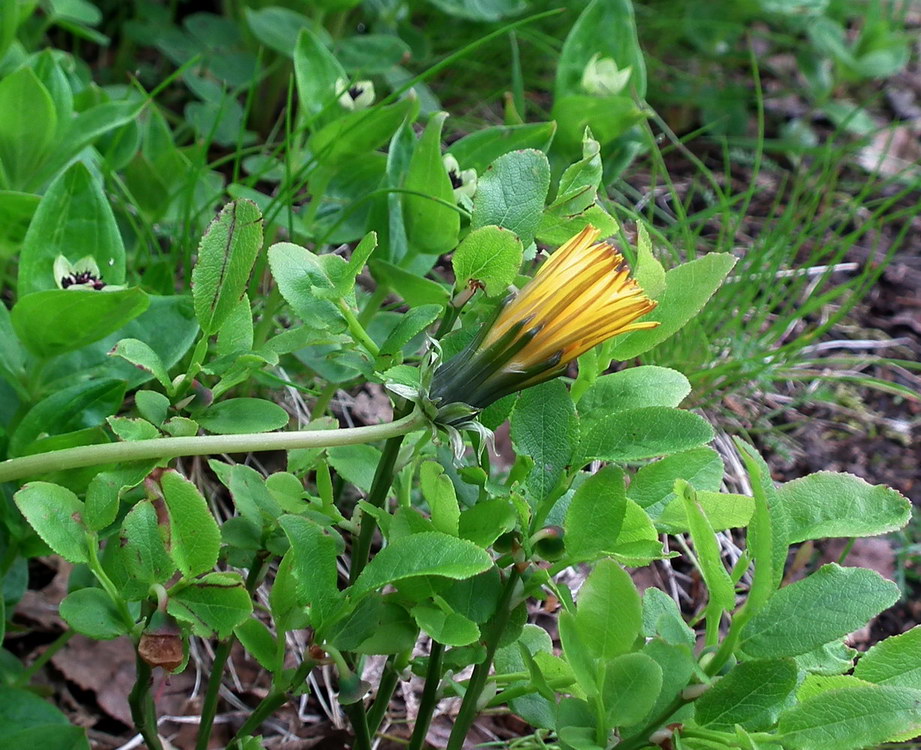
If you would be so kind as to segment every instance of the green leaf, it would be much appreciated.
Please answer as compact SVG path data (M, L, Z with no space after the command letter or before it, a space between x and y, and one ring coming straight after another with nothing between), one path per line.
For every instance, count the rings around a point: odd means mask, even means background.
M599 230L601 237L609 237L617 234L619 229L617 221L599 205L592 205L584 211L574 215L564 214L558 209L547 209L542 216L535 236L539 241L548 245L560 246L578 234L590 225Z
M487 296L496 296L505 292L510 284L514 282L523 258L523 248L520 240L509 230L490 225L473 230L464 239L453 254L452 263L454 269L456 288L461 289L472 280L484 285Z
M218 402L196 417L200 425L211 432L218 434L240 434L254 432L266 432L282 428L288 424L290 417L282 407L268 400L252 398L235 398Z
M593 0L582 12L567 36L558 62L555 86L555 99L572 94L583 93L582 78L586 67L595 55L605 58L612 58L621 71L630 66L632 73L625 87L627 92L634 89L641 100L646 94L646 74L644 57L638 39L632 3L627 0Z
M40 747L44 750L89 750L89 746L84 728L71 725L66 716L50 702L39 697L32 692L4 686L0 686L0 724L3 728L3 742L12 748Z
M727 529L745 527L750 521L755 509L754 499L748 496L699 490L696 494L697 504L713 531L723 531ZM666 533L673 534L684 533L690 530L686 509L680 499L676 498L668 504L655 520L657 528Z
M137 339L127 338L119 341L116 345L111 354L122 358L141 369L150 373L167 391L172 387L166 368L158 354L146 343Z
M450 294L447 288L432 280L412 273L385 261L376 260L371 263L372 272L376 279L390 288L396 293L409 305L413 307L432 304L443 307L450 301Z
M676 479L684 479L697 490L715 491L719 489L724 475L724 464L718 453L709 447L703 447L673 454L642 467L631 480L626 494L656 518L663 509L677 497L673 491Z
M422 195L408 194L403 197L405 226L411 250L422 253L439 255L451 251L457 243L460 225L460 214L453 208L455 201L451 181L442 160L441 151L442 128L448 113L440 112L431 117L412 155L404 185L405 189ZM439 199L449 204L440 203L433 199Z
M534 149L546 152L553 139L556 129L555 121L507 126L495 126L479 129L452 143L448 151L457 161L461 169L474 169L481 174L499 157L512 151L527 149Z
M341 164L352 160L366 158L372 152L384 145L398 129L408 115L419 106L416 100L405 99L393 104L349 113L324 126L309 138L308 146L316 159L323 165L330 166Z
M336 562L337 554L337 546L335 540L324 532L319 525L308 519L301 516L286 514L279 517L279 523L290 541L291 549L293 572L298 585L298 601L311 607L311 623L314 628L322 627L324 619L328 616L339 597Z
M88 528L95 531L101 530L114 522L119 510L119 500L124 491L141 483L149 473L154 464L150 462L125 463L116 469L99 473L91 480L87 489L83 518Z
M375 447L365 444L341 446L329 448L327 454L330 465L347 481L365 492L369 492L380 456L380 451Z
M606 152L615 152L616 147L611 145L612 141L626 134L634 126L645 118L646 114L629 95L609 96L599 96L583 94L564 96L554 102L552 114L558 125L557 142L573 151L581 144L585 130L590 128L598 142L606 148Z
M653 311L643 317L643 321L660 321L661 325L655 328L627 333L614 339L610 355L619 360L629 360L653 348L679 330L701 310L735 264L737 259L727 253L711 253L669 270L665 276L665 289L661 296L657 297L658 305Z
M539 654L549 656L553 649L553 644L547 632L542 627L526 623L519 638L515 643L498 649L494 659L495 668L498 673L520 673L529 671L529 666L525 661L524 652L535 658ZM509 706L513 712L533 726L550 728L554 727L554 717L556 706L555 694L552 701L540 694L532 693L509 700ZM533 684L533 680L523 680L509 683L506 689L538 688ZM570 679L574 677L565 662L559 661L562 668L568 670ZM532 663L536 663L536 659L531 659Z
M192 274L192 287L195 312L200 326L205 334L214 333L220 328L244 294L252 268L263 242L263 226L262 215L254 202L242 198L225 205L218 217L212 221L199 244L197 262Z
M380 355L385 356L393 356L397 354L413 339L432 324L441 314L442 309L441 305L421 305L410 309L401 316L397 324L380 347Z
M471 229L492 225L508 228L519 237L524 247L528 247L532 242L540 220L550 183L550 168L546 155L539 151L529 149L508 153L498 158L479 178L471 222Z
M4 113L0 121L0 188L27 189L53 146L58 124L54 103L48 90L29 67L23 66L11 73L6 74L0 82L0 112Z
M170 554L183 576L189 578L209 571L216 565L220 547L220 531L204 498L193 484L172 469L162 475L160 482L169 517L170 529Z
M20 299L34 292L58 289L59 279L54 279L54 267L57 257L62 256L74 263L88 256L94 260L105 283L111 285L122 285L125 280L125 251L111 207L101 186L82 163L77 162L58 177L49 187L37 209L27 232L20 257L18 280L18 292ZM65 318L57 318L55 325Z
M113 333L146 311L151 299L138 287L114 291L68 290L51 289L32 293L20 298L12 310L12 322L21 341L39 358L48 358L83 348Z
M578 487L568 507L565 524L565 541L567 558L576 561L591 561L610 552L621 530L626 512L626 499L623 473L618 467L608 466L591 476Z
M302 30L308 28L319 33L323 30L316 23L306 16L288 8L276 6L270 6L256 9L249 7L245 7L245 16L246 22L256 39L269 48L287 57L291 56Z
M731 731L737 723L749 729L773 723L777 714L797 684L797 671L795 662L791 659L757 660L740 663L695 701L695 719L698 724L720 730Z
M659 298L664 291L666 284L666 273L662 265L655 257L652 250L652 246L646 226L643 222L637 222L638 235L637 242L637 261L634 273L634 278L647 295L655 299Z
M862 537L882 534L902 528L910 519L911 503L897 491L881 485L873 486L852 474L821 471L784 484L778 490L780 501L786 509L789 520L789 543L796 543L811 539L835 537Z
M59 614L74 630L95 640L108 640L116 638L128 632L126 625L110 596L99 588L84 588L71 593L60 603Z
M252 351L254 339L254 333L252 309L248 295L244 293L243 297L239 301L232 309L225 322L218 332L216 348L218 357L232 355L242 352Z
M432 4L436 6L451 16L474 21L497 21L507 16L513 15L521 12L526 6L523 0L431 0Z
M656 702L662 685L662 670L658 663L650 657L640 652L621 654L605 665L601 694L608 726L627 726L641 722L651 711Z
M121 534L121 542L125 557L127 569L131 576L145 583L164 583L174 574L176 567L165 546L166 530L159 522L157 510L148 498L137 503L128 513L123 520Z
M642 604L643 622L643 635L648 638L652 638L658 635L667 643L675 645L685 645L693 648L696 643L696 636L694 632L686 623L674 599L663 591L654 587L649 587L643 594Z
M613 413L588 423L583 433L580 448L582 465L593 459L623 462L655 457L697 447L713 439L713 431L708 422L694 413L667 407L642 407Z
M740 646L751 657L779 657L803 654L861 627L883 610L895 603L899 596L898 587L874 571L861 568L843 568L834 564L827 564L806 578L789 585L776 592L742 630Z
M672 369L658 366L637 366L599 377L588 389L579 400L578 405L580 416L594 418L616 411L653 406L677 407L691 391L690 383L684 375Z
M346 72L336 58L327 48L310 28L306 27L299 32L293 54L295 77L299 106L305 114L313 118L335 102L337 81L349 79Z
M449 477L445 475L444 470L439 464L433 461L426 461L420 467L420 487L431 511L431 519L435 530L457 537L460 511L454 487Z
M856 686L822 693L795 706L781 715L778 727L784 746L796 750L855 750L877 745L896 736L921 731L921 691L891 686Z
M176 618L191 625L193 633L201 637L209 637L215 634L220 640L227 637L252 614L252 602L241 577L233 573L211 573L180 588L171 589L167 611Z
M156 425L162 424L166 419L171 404L169 399L161 393L150 390L140 390L134 393L135 405L142 417Z
M280 667L278 663L278 651L276 638L261 621L255 618L249 618L235 628L234 633L248 653L257 660L262 667L271 672L277 671ZM261 743L258 750L262 750Z
M708 633L716 632L722 612L734 610L735 602L735 594L734 585L722 562L721 549L715 536L714 531L698 501L696 492L684 480L676 480L675 490L684 506L688 528L692 538L702 576L708 591L709 599L707 610L707 619Z
M490 556L483 550L471 542L438 532L426 532L398 538L384 548L371 560L352 587L353 594L359 596L391 583L411 577L429 575L458 579L469 578L490 568L493 564Z
M73 492L61 486L45 482L28 482L14 496L15 503L23 515L42 540L57 554L72 563L84 563L88 561L86 530L82 520L84 505Z
M518 399L511 417L511 436L513 443L520 454L530 456L534 462L534 467L525 482L531 496L538 502L548 496L558 484L572 456L573 438L577 425L573 404L565 385L557 379L524 391Z
M553 211L570 216L584 211L595 203L597 191L601 183L603 171L599 142L592 138L590 129L586 128L582 142L583 158L565 169L560 179L556 196L550 207Z
M109 426L118 438L122 441L135 441L156 439L161 435L156 426L146 420L139 418L113 416L106 419Z
M511 501L506 498L491 498L478 503L460 514L458 528L460 536L473 542L481 547L488 547L501 535L514 528L517 520L517 515Z
M318 257L334 287L334 297L345 298L353 293L357 277L361 272L377 246L377 234L369 231L356 246L347 261L338 255L328 254Z
M106 417L117 411L121 405L124 397L125 387L123 382L110 378L76 384L58 391L40 401L27 412L11 436L9 448L10 455L22 455L28 451L30 445L41 437L59 435L99 426L105 422Z
M21 192L0 190L0 259L7 258L19 253L32 218L41 200L40 196Z
M418 626L422 629L436 641L445 645L458 647L470 644L478 640L480 636L480 630L476 624L469 619L455 612L445 612L431 604L423 603L414 607L411 612Z
M346 68L367 75L387 72L412 55L408 44L394 33L383 34L369 33L352 35L339 40L336 45L336 51Z
M871 683L921 689L921 626L916 626L902 634L890 637L876 644L860 657L854 670L854 676Z
M580 590L577 605L575 624L585 646L594 659L610 659L632 650L642 627L641 599L630 577L622 567L612 560L600 560Z
M135 338L148 344L157 354L167 369L177 364L190 348L199 330L192 308L192 299L182 296L150 296L147 310L107 337L81 349L56 358L47 364L47 382L54 387L61 388L71 384L77 372L81 378L98 377L115 377L126 382L129 389L133 389L153 379L151 374L121 359L109 356L110 352L121 339Z

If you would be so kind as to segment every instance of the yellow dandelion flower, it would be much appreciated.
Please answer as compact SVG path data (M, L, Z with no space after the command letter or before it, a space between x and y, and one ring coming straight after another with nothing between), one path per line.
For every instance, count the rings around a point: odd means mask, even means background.
M594 244L600 232L590 225L558 249L541 267L533 279L507 301L492 324L485 327L469 346L436 371L431 394L443 404L459 402L482 408L505 395L537 384L561 374L570 362L595 346L618 334L657 326L658 322L637 320L657 306L630 276L620 253L609 243Z

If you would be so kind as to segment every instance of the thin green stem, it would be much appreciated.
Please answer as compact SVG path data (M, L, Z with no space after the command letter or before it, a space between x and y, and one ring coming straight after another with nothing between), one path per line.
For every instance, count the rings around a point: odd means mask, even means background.
M489 625L483 644L486 648L486 655L483 661L475 667L465 693L458 715L446 746L446 750L462 750L465 739L477 715L479 700L487 681L500 638L510 619L512 596L520 574L516 568L512 567L509 573L495 614Z
M372 746L370 733L366 714L363 702L358 700L358 702L342 706L343 711L348 717L355 734L355 738L353 750L371 750Z
M216 648L201 714L195 750L207 750L211 734L211 730L217 711L218 700L225 666L236 638L232 635L220 643ZM248 592L252 597L262 577L266 561L266 553L260 550L255 556L248 572L245 585Z
M391 699L400 678L400 673L411 657L411 651L390 656L386 663L378 687L377 694L368 712L367 717L369 729L372 735L376 733L382 723Z
M380 350L376 344L370 337L349 306L346 301L340 298L337 302L337 305L344 317L350 333L354 339L364 347L369 354L376 358L379 354Z
M380 459L378 463L366 501L376 507L382 507L385 501L393 480L393 472L405 434L411 430L407 430L390 437L386 442ZM350 583L354 583L367 563L374 534L377 527L376 518L364 512L361 517L358 539L354 540L351 554ZM393 425L410 417L400 417Z
M64 647L67 643L77 632L72 629L67 629L52 642L45 649L18 677L16 681L17 686L22 687L28 684L33 676L38 673L59 650Z
M227 747L239 747L239 741L250 735L271 715L289 699L287 693L305 681L317 662L311 659L305 659L298 668L286 686L274 690L259 703L233 737Z
M442 674L442 665L444 649L444 645L433 640L431 646L427 671L422 695L415 725L407 750L422 750L431 720L438 702L438 689Z
M633 737L624 741L617 745L618 750L638 750L649 745L649 736L654 732L661 728L667 720L687 702L679 694L671 703L644 726L642 730Z
M303 448L329 447L372 442L402 436L423 426L426 418L417 412L388 423L354 428L229 435L217 435L156 439L83 446L11 459L0 463L0 483L55 471L105 464L145 460L164 460L178 457L227 453L242 453Z

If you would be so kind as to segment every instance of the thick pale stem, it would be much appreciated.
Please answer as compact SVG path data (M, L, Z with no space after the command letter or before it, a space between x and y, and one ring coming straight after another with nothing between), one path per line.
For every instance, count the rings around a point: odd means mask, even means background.
M51 472L96 465L137 461L170 459L182 456L208 455L328 447L374 442L406 434L424 426L425 418L421 413L415 412L406 417L384 424L334 430L316 430L230 435L217 435L156 439L83 446L11 459L0 463L0 483Z

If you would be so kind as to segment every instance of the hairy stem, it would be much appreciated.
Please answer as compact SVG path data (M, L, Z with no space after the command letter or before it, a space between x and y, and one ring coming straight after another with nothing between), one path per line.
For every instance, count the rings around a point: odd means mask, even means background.
M499 640L507 625L511 614L511 602L513 593L520 574L514 566L509 573L495 614L488 626L486 636L482 641L486 648L486 658L475 667L468 685L456 720L445 750L462 750L465 738L477 715L479 699L486 684L488 676L498 645Z
M415 725L407 750L422 750L431 720L438 702L438 687L441 679L444 645L432 640L427 671L422 695Z
M374 442L384 439L393 440L421 427L425 421L424 415L417 412L388 423L361 427L332 430L314 430L228 435L216 435L170 438L111 443L78 447L16 458L0 462L0 483L51 472L96 465L146 460L164 460L178 457L227 453L242 453L303 448L328 447Z

